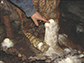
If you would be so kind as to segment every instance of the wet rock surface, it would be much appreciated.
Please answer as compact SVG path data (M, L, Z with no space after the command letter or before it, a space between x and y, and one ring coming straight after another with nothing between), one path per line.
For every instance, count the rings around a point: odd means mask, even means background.
M77 6L77 7L81 8L79 7L84 7L83 6L84 4L81 4L81 2L74 3L73 1L62 1L60 4L60 9L61 13L62 17L61 15L62 18L60 18L60 28L59 32L60 34L63 33L67 34L69 37L69 41L70 39L72 43L73 42L78 45L79 45L79 48L77 48L83 51L84 51L83 49L84 47L84 41L83 43L84 39L84 32L79 30L81 29L80 27L81 25L83 31L84 29L84 23L82 20L81 22L81 18L83 21L83 13L82 12L84 11L83 8L81 9L83 10L79 9L79 11L77 12L74 11L75 7L73 10L72 8ZM20 27L20 23L19 25L18 23L16 27L15 25L16 25L14 22L10 24L12 25L12 28L14 28L13 31L15 37L10 39L14 42L15 46L14 47L9 49L5 52L1 50L0 53L0 60L4 61L6 63L40 63L51 62L50 60L42 61L39 60L39 61L32 59L34 60L25 60L29 58L28 57L32 55L33 56L35 56L35 52L32 51L36 49L32 46L32 45L28 39L29 38L26 38L22 31ZM38 23L41 25L38 27L37 28L31 19L30 19L26 22L24 22L24 27L29 27L25 29L29 29L28 32L32 33L34 35L39 38L43 40L44 38L44 32L45 34L44 29L44 23ZM0 44L6 36L5 35L5 26L3 25L1 25L0 30L1 37L0 38ZM78 13L80 12L82 13L82 15ZM39 52L40 51L36 52L39 53ZM81 49L80 47L81 45ZM81 5L78 5L79 4Z
M83 16L82 15L84 14L82 13L84 10L83 9L84 7L83 7L83 4L84 2L83 1L63 1L60 3L60 11L61 11L62 20L60 20L60 30L63 33L67 34L69 37L70 40L72 40L74 43L79 44L82 46L84 45L83 40L84 40L84 32L83 31L84 30L84 22L82 21L81 20ZM82 14L78 13L81 12ZM77 13L75 12L77 10ZM80 15L77 15L77 14L80 14ZM63 3L62 5L61 3ZM76 9L79 8L79 9ZM73 7L73 8L72 7ZM82 7L82 8L81 7ZM80 8L81 8L81 9ZM72 10L72 11L71 10ZM74 12L74 13L73 12ZM82 16L82 17L81 17ZM59 33L60 33L60 32Z

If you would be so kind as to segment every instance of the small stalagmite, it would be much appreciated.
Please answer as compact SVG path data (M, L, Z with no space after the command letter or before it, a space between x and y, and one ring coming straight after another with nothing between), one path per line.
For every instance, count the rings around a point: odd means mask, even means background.
M1 46L2 44L2 48L5 52L8 48L10 48L14 46L14 44L9 38L5 38L2 43Z

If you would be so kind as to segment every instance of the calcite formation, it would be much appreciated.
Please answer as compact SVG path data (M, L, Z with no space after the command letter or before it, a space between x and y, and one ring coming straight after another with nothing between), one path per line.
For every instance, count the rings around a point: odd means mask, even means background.
M7 36L11 38L13 35L13 33L10 33L11 36L8 36L9 32L12 32L11 25L10 23L13 21L18 20L22 21L21 22L21 26L22 32L23 32L21 36L20 35L18 39L18 37L19 36L12 38L16 40L13 40L14 44L14 47L12 48L10 48L5 52L13 55L18 55L18 57L22 58L23 62L25 58L32 59L43 60L43 59L45 60L47 58L53 60L60 56L66 55L67 54L73 51L75 51L71 48L74 47L76 48L77 46L69 41L68 38L69 37L65 34L59 34L58 32L60 28L59 23L59 19L60 15L58 7L59 5L60 0L32 0L34 4L34 6L37 10L39 12L48 20L51 22L49 23L45 23L45 26L44 23L40 23L40 24L37 28L35 25L32 21L31 19L27 19L25 15L21 10L10 3L6 0L1 0L3 1L0 5L0 11L3 11L0 16L2 17L0 18L5 18L1 20L5 22L4 23L7 29L6 30ZM37 55L33 57L32 54L34 52ZM6 21L5 17L6 18L6 17L8 18L6 23ZM65 48L62 48L62 46L65 46ZM4 6L3 3L6 3ZM30 50L30 47L32 48ZM32 52L31 50L33 50L33 52ZM26 36L27 38L24 37ZM32 46L33 44L33 47L31 47ZM41 52L38 52L39 51Z
M34 4L34 6L37 10L38 11L47 19L49 20L50 19L58 19L60 14L59 11L58 7L60 2L60 0L32 0Z
M59 29L58 20L54 21L53 19L48 20L51 22L49 23L45 23L45 37L44 41L50 46L48 50L47 50L45 55L51 56L49 57L52 59L53 59L57 57L58 56L62 56L64 54L64 50L63 52L62 48L59 47L58 42L58 33Z
M14 44L9 38L5 38L3 42L2 43L2 47L5 52L8 48L10 48L14 46Z

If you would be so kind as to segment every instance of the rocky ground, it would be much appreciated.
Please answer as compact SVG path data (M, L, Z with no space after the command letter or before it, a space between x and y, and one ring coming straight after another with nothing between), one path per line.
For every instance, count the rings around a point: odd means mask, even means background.
M84 43L82 42L84 38L84 19L83 21L84 17L83 19L84 13L83 14L84 10L82 9L84 9L83 4L84 6L83 2L84 3L83 1L64 1L60 3L60 12L61 10L61 15L63 20L60 21L60 29L61 27L60 31L62 31L63 28L64 31L63 32L69 35L70 39L79 44L83 45ZM61 4L61 3L65 3L63 4Z

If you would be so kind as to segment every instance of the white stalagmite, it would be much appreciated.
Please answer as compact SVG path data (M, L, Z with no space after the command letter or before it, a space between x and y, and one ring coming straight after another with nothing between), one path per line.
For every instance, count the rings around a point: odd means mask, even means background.
M8 38L5 38L2 43L3 44L1 44L4 51L6 51L8 48L13 47L14 43Z
M46 56L50 56L48 57L52 59L51 60L55 59L57 55L58 56L63 55L63 50L62 52L60 48L57 44L58 40L57 41L59 28L58 24L58 20L56 20L50 19L49 22L51 23L45 23L45 36L44 40L50 47L49 48L45 53Z
M34 58L38 60L40 59L44 60L42 59L46 59L46 57L51 58L49 59L54 60L56 57L61 56L64 54L62 49L59 47L57 43L59 42L57 42L58 40L57 41L59 28L58 24L58 20L56 20L50 19L49 22L51 23L45 23L45 33L44 42L49 45L48 51L47 49L46 51L42 53L37 55L38 56L32 57L31 57L28 59L33 58ZM38 44L38 47L40 50L41 46L43 46L42 42Z
M48 45L52 47L53 45L54 47L54 43L55 45L57 41L58 29L59 31L58 23L58 19L56 23L53 19L50 19L49 22L51 23L45 23L45 36L44 40Z

